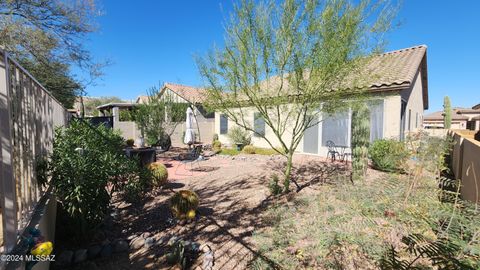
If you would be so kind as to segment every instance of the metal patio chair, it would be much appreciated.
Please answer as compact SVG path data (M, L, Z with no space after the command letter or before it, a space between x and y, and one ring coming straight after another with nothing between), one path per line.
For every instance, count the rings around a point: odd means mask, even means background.
M175 170L175 175L181 175L177 173L178 169L183 165L185 169L192 173L189 175L193 175L193 166L196 164L198 167L198 162L204 160L201 154L203 147L202 145L196 145L192 150L192 151L187 154L186 158L180 161ZM186 169L188 164L190 164L190 170Z
M341 158L340 154L337 150L334 142L330 140L326 142L326 145L328 150L327 155L327 160L330 156L331 157L331 161L335 161L338 155L338 158Z

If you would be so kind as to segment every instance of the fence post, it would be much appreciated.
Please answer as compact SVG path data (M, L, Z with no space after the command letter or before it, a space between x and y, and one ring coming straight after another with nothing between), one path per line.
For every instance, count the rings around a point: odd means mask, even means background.
M7 252L11 251L17 242L17 213L16 188L13 167L13 158L12 154L13 150L12 135L12 124L10 102L9 96L11 84L10 83L8 54L5 52L0 57L3 58L0 62L0 143L0 186L0 201L2 210L4 245L6 253Z

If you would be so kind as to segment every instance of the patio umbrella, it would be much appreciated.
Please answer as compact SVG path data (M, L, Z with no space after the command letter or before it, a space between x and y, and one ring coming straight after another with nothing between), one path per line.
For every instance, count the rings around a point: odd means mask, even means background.
M186 111L186 128L184 140L184 143L190 145L194 143L195 137L195 132L193 128L193 124L194 116L193 111L191 107L188 107Z

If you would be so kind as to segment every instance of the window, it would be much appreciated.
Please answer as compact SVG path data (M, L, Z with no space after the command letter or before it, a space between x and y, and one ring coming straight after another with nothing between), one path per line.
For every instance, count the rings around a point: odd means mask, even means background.
M336 115L328 116L322 123L322 146L326 146L327 141L331 141L335 143L335 145L344 146L350 146L350 111L342 112L334 114Z
M228 132L228 119L226 115L225 114L221 114L220 117L220 134L227 134Z
M370 117L370 142L372 142L378 139L382 139L383 137L383 119L384 105L383 100L381 101L373 101L369 103Z
M419 116L417 111L416 116L416 121L415 128L418 128L418 124Z
M409 109L408 120L408 131L412 130L411 129L411 109Z
M256 137L265 136L265 121L261 114L257 112L255 113L254 114L254 129L255 131L254 136Z

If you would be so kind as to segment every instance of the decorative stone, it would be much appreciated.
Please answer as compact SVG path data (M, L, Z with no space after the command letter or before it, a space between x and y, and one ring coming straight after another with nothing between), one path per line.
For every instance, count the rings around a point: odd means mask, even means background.
M151 236L151 233L149 232L144 232L141 236L146 239L147 238Z
M202 265L202 269L207 270L212 270L213 268L214 262L214 258L213 253L212 251L208 251L204 256Z
M124 252L128 250L129 248L129 243L124 240L117 240L114 244L114 252L118 253L120 252Z
M149 248L155 245L156 243L155 239L153 237L149 237L145 239L145 245L143 245L147 248Z
M169 240L167 244L167 245L171 246L175 244L179 239L180 238L176 236L172 236Z
M110 244L108 244L103 246L101 252L100 251L100 256L104 258L111 256L113 252L112 245Z
M134 238L130 243L130 247L133 249L138 249L142 248L145 244L145 239L142 237L136 237L138 238Z
M135 234L133 234L127 237L128 242L129 241L134 240L132 239L137 238L137 235Z
M97 257L100 253L102 249L102 246L98 245L92 245L94 246L90 246L87 250L87 255L88 259L92 259Z
M74 254L73 263L77 264L83 262L87 260L87 249L78 249L80 250L76 250Z
M67 266L71 264L72 263L73 255L74 257L74 252L69 250L64 250L56 259L56 263L60 266Z
M211 249L209 245L205 243L201 245L199 249L203 252L206 253L211 251Z

